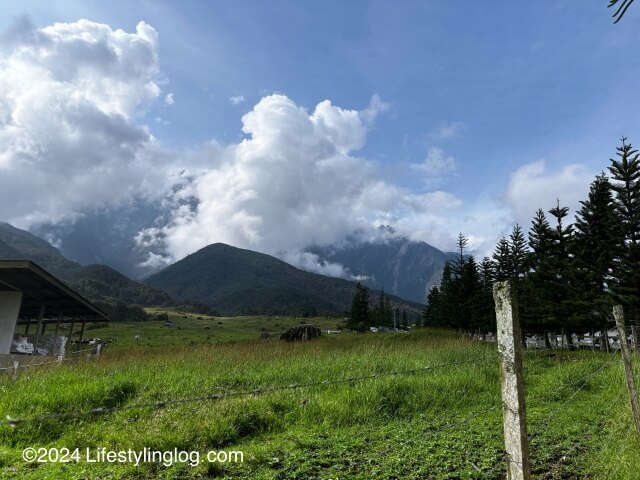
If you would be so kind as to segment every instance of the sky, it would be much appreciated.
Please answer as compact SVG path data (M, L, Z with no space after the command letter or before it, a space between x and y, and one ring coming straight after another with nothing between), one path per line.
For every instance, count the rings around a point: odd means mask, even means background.
M391 225L398 234L452 251L459 231L470 237L470 248L482 257L519 222L527 231L536 208L550 209L557 200L575 210L596 174L606 169L622 134L639 142L640 12L634 5L619 24L613 24L606 0L538 2L334 1L184 1L180 2L122 1L27 1L0 1L0 219L27 229L44 223L72 225L80 217L138 202L158 205L163 214L141 226L134 241L148 250L148 265L163 265L216 241L277 255L301 266L310 262L303 249L312 244L332 244L354 233L372 239L380 225Z

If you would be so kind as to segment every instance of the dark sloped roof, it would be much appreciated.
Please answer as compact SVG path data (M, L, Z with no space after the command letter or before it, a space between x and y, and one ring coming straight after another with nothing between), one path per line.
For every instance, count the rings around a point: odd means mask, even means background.
M89 321L104 321L109 317L89 301L73 290L61 281L31 261L25 260L0 260L0 291L22 291L23 295L21 310L19 315L20 319L29 319L38 318L41 307L44 303L46 318L56 319L60 316L67 318L77 317Z

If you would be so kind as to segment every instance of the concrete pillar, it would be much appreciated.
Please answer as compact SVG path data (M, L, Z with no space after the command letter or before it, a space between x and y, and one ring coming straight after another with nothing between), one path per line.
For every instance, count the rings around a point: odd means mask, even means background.
M22 292L8 291L0 291L0 354L9 354L11 349L11 345L21 306L22 298Z

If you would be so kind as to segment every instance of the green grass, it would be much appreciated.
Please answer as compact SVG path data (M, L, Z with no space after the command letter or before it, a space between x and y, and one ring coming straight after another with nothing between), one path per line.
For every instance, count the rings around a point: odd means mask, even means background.
M287 344L274 339L231 342L232 336L211 342L202 338L194 345L172 346L170 336L143 346L131 343L128 350L118 338L119 350L110 344L101 359L39 368L22 374L15 382L7 377L0 379L0 415L28 417L50 412L83 411L96 407L124 406L137 403L303 383L411 369L494 356L495 361L477 364L462 364L414 373L172 406L161 409L133 409L107 414L0 428L0 478L233 478L262 479L337 478L504 479L502 422L496 345L472 342L445 331L423 330L405 334L341 334L302 344ZM561 357L547 357L542 352L525 356L525 365L532 464L535 478L637 478L640 444L633 434L619 358L595 352L565 352ZM28 446L128 449L236 450L245 453L243 464L160 465L60 464L27 464L21 460L21 450ZM140 336L151 337L165 331L182 332L146 324ZM254 340L264 319L253 319L258 330L235 326ZM194 329L201 320L186 317Z
M143 322L111 322L107 327L88 328L85 333L85 338L118 338L107 346L108 351L178 347L186 345L217 344L223 342L234 342L259 339L263 327L275 338L293 326L303 323L313 323L324 330L329 329L334 330L341 323L340 319L319 317L306 319L298 317L274 316L215 317L197 314L183 313L163 309L147 308L147 312L153 315L157 313L167 313L174 326L168 328L163 321L151 320ZM140 336L139 340L133 339L136 335Z

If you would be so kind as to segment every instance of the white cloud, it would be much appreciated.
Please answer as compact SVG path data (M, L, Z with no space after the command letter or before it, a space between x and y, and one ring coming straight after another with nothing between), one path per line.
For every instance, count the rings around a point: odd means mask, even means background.
M233 96L229 98L230 103L233 105L238 105L245 102L246 100L247 99L243 96L241 95L237 96Z
M174 104L175 102L174 93L168 93L165 97L164 101L167 106L170 106Z
M455 159L451 156L446 155L442 149L437 147L431 147L428 152L427 156L423 162L418 164L412 164L411 169L418 170L425 172L429 176L437 178L453 172L456 170L456 164Z
M371 99L369 104L367 108L359 112L359 115L362 121L366 125L371 125L377 117L379 115L389 110L391 106L389 103L383 102L378 94L374 94Z
M416 194L380 179L375 164L354 154L366 141L367 127L360 112L337 107L327 100L320 102L310 113L283 95L275 94L263 98L250 112L243 116L243 132L249 136L240 143L212 151L210 168L204 168L180 189L176 190L174 197L186 189L192 201L187 205L177 201L170 222L159 231L148 232L157 245L164 245L166 254L177 260L211 243L220 242L273 254L308 270L350 278L341 265L322 263L302 250L310 245L323 245L339 241L356 231L372 237L375 228L384 223L395 223L399 234L407 234L416 230L416 223L428 218L440 219L461 206L461 200L451 194L439 191ZM442 220L440 224L429 221L428 226L449 226ZM438 235L431 230L425 240ZM140 236L140 243L149 242L146 236Z
M568 206L574 214L579 206L579 202L587 197L589 186L595 175L584 166L579 164L571 164L563 167L556 171L548 172L544 161L539 161L519 167L511 176L504 197L506 204L512 209L515 222L520 223L527 231L537 209L541 208L546 212L555 206L558 198L562 206Z
M70 222L89 211L135 201L142 197L158 200L167 214L152 228L144 230L135 238L137 247L148 254L142 266L156 268L216 241L277 255L310 270L349 278L350 273L338 264L324 263L301 251L308 246L334 243L358 231L373 238L378 225L391 224L399 235L407 235L449 250L459 230L473 236L475 246L485 244L505 214L492 204L464 205L460 199L448 192L434 191L417 194L381 178L376 164L358 155L377 116L390 108L375 94L364 110L345 109L322 100L310 113L282 94L265 96L242 119L244 141L224 145L213 141L191 151L172 153L161 150L141 118L155 102L173 103L173 93L163 95L159 86L158 33L142 21L132 34L85 20L38 29L23 21L17 24L0 44L0 219L24 227L44 222ZM439 176L455 169L455 161L440 150L432 149L420 169ZM158 116L156 122L163 125L165 120Z
M0 218L24 227L40 222L73 219L83 210L130 201L137 196L152 195L166 184L163 166L166 154L158 151L148 129L135 122L160 95L156 31L142 21L132 34L86 20L70 23L58 23L38 30L23 18L5 36L0 51L0 146Z
M329 276L343 278L351 280L356 279L342 264L329 262L320 259L318 255L309 252L301 251L292 251L281 255L282 260L290 264L298 267L307 271Z

